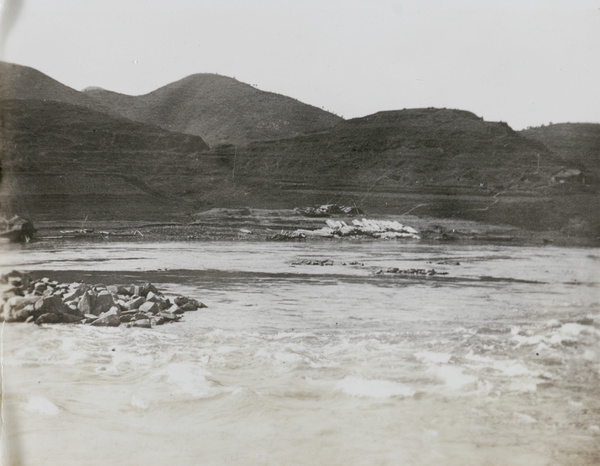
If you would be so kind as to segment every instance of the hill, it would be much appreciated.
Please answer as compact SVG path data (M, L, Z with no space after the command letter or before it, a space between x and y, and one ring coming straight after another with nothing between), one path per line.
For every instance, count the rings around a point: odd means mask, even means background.
M330 127L341 121L341 118L317 108L288 97L260 90L231 78L213 74L196 74L160 88L148 94L134 97L96 89L83 92L90 98L109 111L135 121L139 121L156 125L172 131L201 136L210 145L228 144L243 145L251 141L279 139L286 138Z
M97 105L94 101L78 91L62 84L46 75L32 68L24 66L0 61L0 99L5 100L17 99L20 100L47 100L67 103L74 105L84 106Z
M117 117L158 126L171 131L199 136L212 146L223 144L243 145L251 141L286 138L330 127L343 120L330 113L285 96L260 90L231 78L213 74L196 74L162 87L148 94L137 96L126 95L97 88L89 88L81 92L71 88L32 68L0 61L0 99L37 100L48 100L81 106Z
M591 176L600 174L600 124L582 123L564 123L532 128L519 132L522 136L528 139L542 143L551 150L561 156L568 165L582 170Z
M537 230L562 230L579 235L600 235L600 212L594 186L580 184L567 186L552 181L552 174L568 163L563 158L539 142L524 138L504 123L487 122L467 111L429 108L383 112L343 122L328 130L284 140L252 143L244 149L222 148L216 152L235 170L237 180L264 192L267 185L270 193L265 202L283 203L285 199L292 199L298 204L324 203L335 199L347 204L357 204L369 212L402 213L410 212L425 216L466 219L492 223L504 223Z
M494 190L530 188L547 182L552 171L562 163L561 159L540 143L523 138L504 123L487 122L467 111L430 108L380 112L375 114L342 122L330 129L285 140L252 143L245 149L237 150L238 173L253 177L263 173L277 180L304 180L323 185L339 182L366 185L376 182L394 187L411 188L426 186L470 189L483 187Z
M263 92L234 80L216 75L194 75L143 96L126 96L98 89L77 92L30 68L0 63L0 153L3 177L0 192L1 208L32 216L34 222L65 219L165 220L213 207L291 208L334 201L358 205L370 213L401 215L409 212L415 215L508 224L543 231L548 230L596 238L600 236L600 206L597 191L600 184L599 125L567 124L516 132L504 123L484 121L468 111L431 108L381 112L347 121L284 96ZM584 176L559 179L554 175L564 169L571 174L581 170ZM214 148L209 149L204 139L191 133L209 133Z
M0 154L3 175L1 191L2 209L30 215L37 220L44 218L82 218L87 215L114 218L160 217L173 210L189 208L183 200L185 192L219 169L220 164L205 153L209 146L198 136L176 134L157 127L113 117L81 107L59 102L35 100L2 100L0 104L0 117L3 123L0 138ZM205 185L210 190L211 183Z

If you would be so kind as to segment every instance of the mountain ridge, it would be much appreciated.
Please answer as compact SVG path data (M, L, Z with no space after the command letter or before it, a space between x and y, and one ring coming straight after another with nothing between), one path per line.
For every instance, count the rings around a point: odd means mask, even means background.
M346 121L286 97L264 92L220 75L194 74L139 97L97 89L78 92L36 71L17 66L0 66L8 74L2 75L0 152L4 178L1 189L3 208L20 204L39 218L77 218L89 214L101 218L169 218L213 207L289 208L340 199L380 213L415 212L424 216L457 218L493 223L502 223L540 230L559 230L590 237L600 237L598 132L596 126L561 126L548 130L515 131L504 122L488 122L466 110L431 108L384 111ZM187 115L202 117L205 130L212 133L212 148L200 137L185 133L182 124L200 124ZM278 119L292 115L295 119L281 130ZM125 117L127 109L146 121L142 122ZM201 96L206 107L197 105ZM215 84L221 91L211 92ZM563 169L562 177L553 176Z

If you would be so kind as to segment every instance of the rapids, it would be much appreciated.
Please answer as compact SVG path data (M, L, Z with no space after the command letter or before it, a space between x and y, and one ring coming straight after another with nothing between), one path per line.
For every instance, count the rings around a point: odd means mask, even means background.
M333 242L281 243L38 243L4 250L0 256L0 272L16 269L62 281L114 284L153 282L159 290L199 299L210 307L185 315L183 322L148 329L106 328L72 325L5 324L2 329L3 437L5 464L33 465L196 465L200 464L281 465L455 465L478 464L518 465L599 464L600 435L600 250L594 249L468 245L427 245L419 242ZM416 276L376 274L387 267L435 269L448 275ZM331 258L333 266L290 265L294 260Z

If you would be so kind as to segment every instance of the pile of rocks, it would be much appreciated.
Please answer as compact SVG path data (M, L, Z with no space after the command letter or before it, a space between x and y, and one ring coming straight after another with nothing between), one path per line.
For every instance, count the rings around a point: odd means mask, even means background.
M295 260L291 262L291 265L313 265L326 266L330 266L334 265L334 261L330 259L313 259L315 260L308 259L304 259L302 260Z
M449 272L440 272L433 269L417 269L413 268L409 269L402 269L394 267L390 268L384 269L379 269L374 273L378 274L389 274L412 275L428 276L437 275L447 275Z
M182 296L178 296L171 299L165 297L152 284L121 286L89 285L77 282L73 283L61 283L45 278L33 281L28 274L15 271L0 276L0 285L4 288L0 301L1 310L0 320L8 322L34 322L38 324L65 323L81 323L96 326L120 326L123 322L126 326L149 328L171 322L179 321L183 313L206 307L202 302Z

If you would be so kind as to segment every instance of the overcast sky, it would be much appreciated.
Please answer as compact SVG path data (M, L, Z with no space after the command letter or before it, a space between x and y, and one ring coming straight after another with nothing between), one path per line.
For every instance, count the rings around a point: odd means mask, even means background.
M93 85L128 94L143 94L194 73L211 72L233 77L264 90L284 94L349 118L385 110L421 107L442 107L466 109L491 121L506 121L515 129L555 122L578 121L600 122L600 0L208 0L3 0L1 59L35 68L78 90Z

